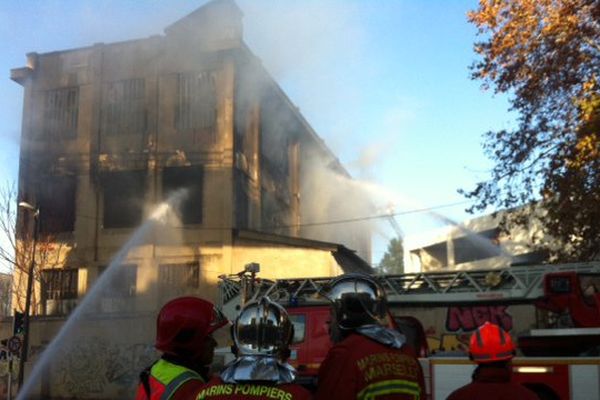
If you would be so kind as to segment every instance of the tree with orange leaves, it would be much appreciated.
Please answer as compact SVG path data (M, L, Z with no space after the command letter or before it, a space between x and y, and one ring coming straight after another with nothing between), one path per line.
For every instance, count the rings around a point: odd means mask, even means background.
M480 182L470 191L460 190L465 195L478 201L469 211L482 210L490 206L516 209L506 218L505 223L527 224L529 217L527 204L538 203L543 205L544 213L538 216L546 234L559 240L564 246L552 251L553 261L591 260L600 254L600 0L480 0L479 7L468 14L468 20L477 27L480 41L475 44L475 51L480 57L472 66L472 78L481 81L485 89L491 88L497 93L510 95L511 110L519 114L515 129L488 132L485 136L484 151L495 163L488 181Z

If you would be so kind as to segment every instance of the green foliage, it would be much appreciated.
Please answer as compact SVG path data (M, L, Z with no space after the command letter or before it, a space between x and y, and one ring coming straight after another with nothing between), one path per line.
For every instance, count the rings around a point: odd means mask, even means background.
M380 268L383 273L392 274L399 274L404 272L404 264L403 255L404 257L403 243L400 238L393 238L389 243L385 254L380 264Z

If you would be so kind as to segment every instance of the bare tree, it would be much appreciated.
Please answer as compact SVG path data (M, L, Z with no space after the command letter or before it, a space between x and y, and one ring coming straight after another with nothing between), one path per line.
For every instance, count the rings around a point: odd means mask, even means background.
M15 183L8 182L0 187L0 262L12 277L12 308L23 313L25 306L26 289L33 248L33 215L22 213L22 219L18 220L18 191ZM34 282L36 287L41 284L43 277L42 270L46 268L52 268L60 265L60 257L62 244L57 242L53 235L46 234L38 236L35 255ZM34 290L31 299L31 314L38 314L40 302L38 291ZM9 301L3 297L0 301Z

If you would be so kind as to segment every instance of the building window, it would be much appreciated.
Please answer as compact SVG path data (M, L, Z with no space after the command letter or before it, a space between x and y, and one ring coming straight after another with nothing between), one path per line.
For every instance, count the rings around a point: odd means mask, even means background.
M235 201L235 227L239 229L248 229L250 218L250 211L248 189L249 191L249 181L244 174L239 171L235 171L236 180Z
M106 266L99 267L99 277L103 274L107 273L109 274L102 283L99 307L100 312L107 313L132 312L135 308L135 299L137 283L137 265L133 264L122 264L124 265L113 266L109 272Z
M57 300L76 299L78 292L78 269L47 269L41 271L42 278L41 282L42 298L44 301L49 300Z
M446 267L448 266L447 242L442 242L422 248L418 252L421 262L421 264L425 270Z
M202 221L202 202L203 170L201 166L192 166L190 167L169 167L164 169L162 177L163 193L163 199L169 199L177 190L182 190L178 213L183 224L200 224Z
M178 94L175 113L175 125L177 130L208 130L214 127L216 119L216 98L215 83L212 74L208 72L188 74L178 74Z
M501 249L499 245L499 229L492 229L453 239L455 265L463 263L476 261L498 256L501 254Z
M66 232L72 232L74 229L75 216L76 176L53 176L51 177L46 177L39 182L36 187L36 203L40 210L40 232L48 234Z
M189 263L165 264L159 266L159 285L164 289L172 289L199 288L199 262L191 262Z
M45 102L43 128L45 136L51 138L63 138L68 139L76 137L78 118L78 93L79 89L75 87L45 91Z
M0 319L6 316L10 316L11 302L11 289L12 277L8 274L0 273Z
M145 191L145 183L146 175L145 171L121 171L119 172L106 173L102 175L103 197L103 207L104 211L103 222L103 228L128 228L135 227L141 223Z
M104 282L104 286L102 290L103 297L110 298L129 298L134 297L136 293L137 277L137 265L133 264L125 264L117 266L112 266L116 269L109 272L108 282ZM107 267L102 265L99 269L99 276L107 272Z
M101 123L102 125L102 133L108 135L142 134L146 129L145 87L145 83L144 79L133 79L108 83L104 85L104 91Z

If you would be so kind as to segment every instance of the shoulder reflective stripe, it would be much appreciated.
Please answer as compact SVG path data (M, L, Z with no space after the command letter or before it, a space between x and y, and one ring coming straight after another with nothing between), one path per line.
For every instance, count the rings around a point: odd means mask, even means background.
M419 400L421 396L421 387L415 382L403 380L385 380L387 381L378 382L367 386L357 394L357 400L373 400L380 396L392 394L405 394L413 396L413 400Z
M157 380L164 385L168 385L170 382L181 374L188 372L195 374L201 380L200 375L199 375L185 367L171 363L165 360L161 359L152 366L151 375Z
M199 375L191 371L186 371L178 376L174 379L166 386L165 390L162 395L160 400L166 400L170 399L171 395L176 392L178 388L186 382L194 379L198 380L203 381Z

